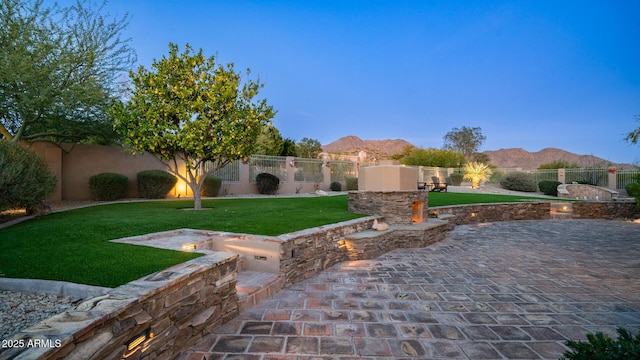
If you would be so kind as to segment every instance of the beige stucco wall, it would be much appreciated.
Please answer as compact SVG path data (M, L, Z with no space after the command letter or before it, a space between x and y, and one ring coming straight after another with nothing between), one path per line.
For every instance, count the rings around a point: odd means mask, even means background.
M358 179L358 189L364 191L410 191L417 190L418 173L418 169L414 167L410 167L394 165L380 165L374 166L364 167L360 169Z

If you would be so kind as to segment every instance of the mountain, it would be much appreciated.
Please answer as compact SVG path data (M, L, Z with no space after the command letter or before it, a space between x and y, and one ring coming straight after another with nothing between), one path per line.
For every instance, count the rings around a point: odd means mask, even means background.
M483 151L489 158L492 164L500 168L521 168L524 170L533 170L538 168L542 164L558 160L561 160L587 167L596 166L608 166L612 165L616 166L620 169L634 169L635 166L628 164L612 164L607 160L591 155L580 155L556 148L546 148L536 152L530 152L521 148L511 148L492 151ZM401 139L373 140L363 140L356 136L347 136L323 146L323 151L325 152L349 155L357 155L359 151L366 151L368 158L387 159L392 155L402 152L408 146L414 146L406 141Z
M633 168L633 165L627 164L613 164L607 160L591 155L580 155L556 148L546 148L536 152L530 152L520 148L511 148L507 149L502 149L494 151L485 151L482 153L488 156L492 164L500 168L511 168L518 167L524 170L532 170L536 169L542 164L558 160L574 163L584 167L605 166L615 165L619 168Z
M408 146L413 146L412 144L402 139L372 140L363 140L356 136L347 136L339 139L326 145L323 145L323 152L353 155L357 155L361 151L365 151L368 158L386 159L393 155L401 152Z

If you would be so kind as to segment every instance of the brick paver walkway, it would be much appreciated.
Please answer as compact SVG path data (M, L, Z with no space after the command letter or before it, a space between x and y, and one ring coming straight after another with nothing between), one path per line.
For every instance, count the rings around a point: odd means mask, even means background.
M558 359L565 350L564 344L567 339L584 339L587 332L602 331L615 336L615 327L623 326L635 332L640 331L640 224L617 221L577 220L549 220L512 222L459 226L442 242L423 249L398 249L373 260L341 263L301 283L292 285L219 329L216 333L184 355L184 359L385 359L409 358L418 359Z

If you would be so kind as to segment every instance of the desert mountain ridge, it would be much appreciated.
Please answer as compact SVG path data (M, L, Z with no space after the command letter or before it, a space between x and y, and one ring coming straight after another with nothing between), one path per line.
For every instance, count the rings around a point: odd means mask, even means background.
M509 148L505 149L483 151L489 158L492 164L500 168L521 168L524 170L533 170L538 168L542 164L551 162L556 160L560 160L586 167L599 166L616 166L620 169L631 169L636 168L631 164L616 164L604 159L591 155L581 155L555 148L546 148L536 152L530 152L521 148ZM414 146L410 143L401 139L371 140L363 140L356 136L351 135L343 137L335 141L323 146L323 151L330 153L335 153L349 155L357 155L359 151L365 151L368 158L386 159L393 155L401 152L408 146Z

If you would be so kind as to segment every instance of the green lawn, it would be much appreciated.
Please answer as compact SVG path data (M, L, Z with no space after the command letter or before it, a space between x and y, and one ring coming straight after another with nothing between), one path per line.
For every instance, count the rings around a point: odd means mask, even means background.
M97 206L67 211L33 219L0 230L0 276L60 280L101 286L114 287L201 255L197 254L109 242L113 239L181 228L201 229L267 235L276 235L357 218L363 216L347 212L347 196L284 198L209 199L203 201L203 206L212 210L194 211L182 210L194 206L190 200L171 201L130 202ZM522 201L524 197L516 196L452 193L430 193L429 207L470 203Z

